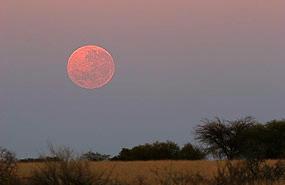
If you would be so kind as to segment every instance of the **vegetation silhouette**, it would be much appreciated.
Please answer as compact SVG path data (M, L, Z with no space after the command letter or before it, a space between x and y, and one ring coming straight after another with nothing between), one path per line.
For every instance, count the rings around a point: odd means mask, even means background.
M131 181L119 179L113 172L114 166L108 170L100 169L90 165L92 161L100 161L113 160L117 161L154 160L196 160L207 159L207 156L213 156L219 159L227 158L225 165L219 165L217 172L211 176L203 176L197 172L185 170L175 170L170 166L163 169L149 169L154 177L155 185L226 185L230 184L235 185L247 185L262 184L266 185L285 184L285 162L284 158L285 144L285 120L273 120L264 124L258 123L253 117L246 117L236 120L231 121L218 118L211 120L207 119L202 121L203 124L196 126L196 140L200 142L204 148L197 147L187 142L182 148L172 141L148 143L136 146L130 149L124 147L119 154L111 159L109 155L90 151L81 155L76 154L70 147L59 147L55 148L52 144L48 145L50 152L49 156L43 155L35 159L28 158L28 159L17 160L15 154L7 149L0 147L0 185L150 185L147 179L142 175L137 176L135 180ZM28 177L24 178L18 176L18 162L38 162L39 166L33 169ZM279 159L268 163L266 159Z
M220 159L225 158L230 160L235 159L279 159L284 157L285 151L285 120L275 120L268 122L265 124L261 124L255 121L255 119L251 117L246 117L241 119L230 121L221 119L217 117L212 120L206 119L202 121L202 124L198 125L196 129L196 138L203 146L206 153L213 156Z
M213 120L206 119L202 121L204 125L198 125L196 131L196 135L197 135L196 139L203 144L204 144L207 154L211 154L215 157L221 158L225 157L230 160L240 158L243 146L247 139L247 137L244 133L246 130L252 127L256 124L255 120L251 117L247 117L237 120L232 121L220 119L221 118L217 117Z
M144 160L142 161L151 160L198 160L205 159L206 155L202 150L197 147L194 146L190 143L185 144L184 147L180 148L177 144L171 141L161 142L158 142L158 141L151 144L147 143L143 145L139 145L132 148L131 149L123 148L120 153L116 156L112 158L112 160L131 161Z

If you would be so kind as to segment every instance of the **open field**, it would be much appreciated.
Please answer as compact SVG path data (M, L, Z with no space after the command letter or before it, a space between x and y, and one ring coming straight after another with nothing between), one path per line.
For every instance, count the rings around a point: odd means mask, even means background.
M132 179L137 176L142 175L149 179L153 177L152 169L158 169L163 171L165 168L174 170L175 171L185 171L198 172L202 174L200 175L210 176L217 171L217 163L222 164L225 162L223 161L212 161L202 160L200 161L146 161L124 162L113 162L109 161L105 162L89 162L91 167L95 170L97 169L109 171L113 168L113 174L117 175L121 178L125 178ZM41 167L42 163L19 163L18 165L19 169L18 169L20 177L28 177L31 170L36 167Z
M216 174L219 166L222 167L225 163L225 161L215 161L202 160L198 161L146 161L124 162L113 162L109 161L105 162L89 162L92 170L96 171L100 171L104 170L104 171L108 172L113 169L112 176L117 178L122 181L132 182L138 179L138 177L143 177L148 184L156 184L156 179L157 177L154 171L158 172L161 174L172 172L181 172L185 173L189 172L196 173L198 172L201 176L209 178L213 177L214 174ZM35 168L40 168L44 163L18 163L18 173L21 178L29 177L31 170ZM269 163L274 163L273 159L266 162Z

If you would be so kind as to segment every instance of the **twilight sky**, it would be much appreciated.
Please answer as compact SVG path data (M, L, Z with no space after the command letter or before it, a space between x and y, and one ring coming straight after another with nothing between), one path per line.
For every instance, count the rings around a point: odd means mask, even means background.
M285 117L285 50L285 0L128 0L1 0L0 5L0 145L16 152L18 157L36 157L39 152L46 151L46 144L48 140L57 145L68 145L80 151L92 150L116 155L122 147L130 147L148 142L171 140L181 145L193 139L193 128L203 118L211 118L218 116L227 119L236 119L249 114L262 122ZM101 46L108 50L114 58L116 70L112 81L104 87L94 90L83 89L75 85L69 78L66 71L67 61L71 53L79 47L92 44Z

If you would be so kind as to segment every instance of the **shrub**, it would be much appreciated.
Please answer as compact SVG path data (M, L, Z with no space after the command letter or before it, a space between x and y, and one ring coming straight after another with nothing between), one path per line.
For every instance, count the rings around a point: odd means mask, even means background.
M17 171L17 161L15 153L12 152L4 148L0 147L0 184L3 185L9 185L18 184Z
M49 147L52 156L59 159L59 161L50 160L46 160L43 164L44 165L32 171L32 175L29 179L29 184L32 185L103 185L107 184L110 180L110 176L112 171L105 173L105 171L96 172L91 170L88 162L80 161L78 157L75 157L73 150L67 147L60 147L56 149L51 145Z
M267 146L268 144L266 155L267 158L276 159L284 158L285 156L285 121L284 119L282 120L273 120L265 124L265 127L267 131L268 135Z
M205 159L206 157L206 153L204 152L199 148L194 146L190 143L188 143L183 146L183 147L180 151L180 157L178 158L185 160L198 160Z
M285 150L285 120L274 120L264 124L257 124L252 127L248 129L244 132L244 136L247 138L241 148L241 156L248 159L279 159L284 158Z
M243 185L264 184L268 185L279 184L285 180L285 162L280 160L270 165L264 161L258 160L247 160L245 161L241 161L235 162L227 161L224 167L219 167L218 172L211 181L210 181L212 185L229 185L227 184L236 185Z
M81 155L80 159L82 160L89 161L106 161L110 159L110 155L98 153L98 152L95 153L91 151L90 151L86 153Z
M192 146L190 143L183 145L185 146L181 149L176 143L169 141L165 141L167 142L155 142L151 144L145 143L147 144L136 146L130 149L124 148L121 151L118 156L115 156L112 160L132 161L137 160L177 160L181 159L188 160L196 160L203 159L205 158L205 154L202 150L197 147Z

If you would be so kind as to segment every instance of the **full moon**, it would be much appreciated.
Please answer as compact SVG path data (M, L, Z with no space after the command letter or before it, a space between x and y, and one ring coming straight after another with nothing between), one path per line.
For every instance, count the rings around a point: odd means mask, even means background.
M75 84L83 88L92 89L100 88L108 83L112 78L115 70L115 66L114 61L112 57L109 52L102 48L94 45L84 46L79 48L73 52L69 58L67 66L67 71L70 78Z

